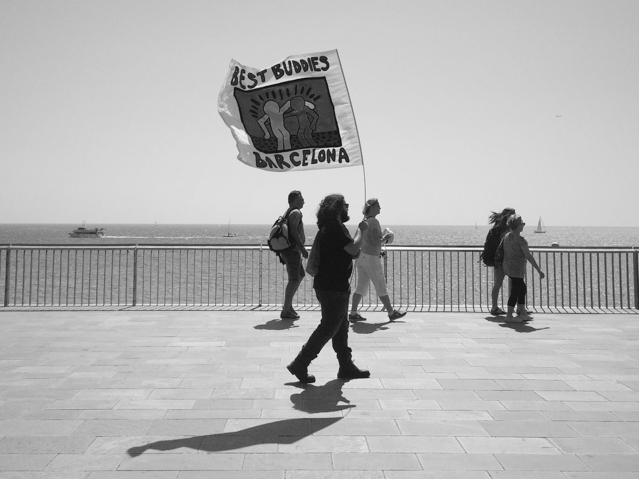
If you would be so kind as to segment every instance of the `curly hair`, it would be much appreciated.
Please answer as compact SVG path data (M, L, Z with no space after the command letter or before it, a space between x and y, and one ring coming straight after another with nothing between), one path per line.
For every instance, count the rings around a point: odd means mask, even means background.
M515 209L508 207L503 209L501 213L495 212L491 212L491 215L489 217L489 224L492 224L494 226L499 226L503 230L507 228L507 221L510 216L515 214Z
M344 196L339 194L331 194L322 199L319 205L317 213L317 225L320 230L328 221L335 221L337 216L341 214L345 201Z

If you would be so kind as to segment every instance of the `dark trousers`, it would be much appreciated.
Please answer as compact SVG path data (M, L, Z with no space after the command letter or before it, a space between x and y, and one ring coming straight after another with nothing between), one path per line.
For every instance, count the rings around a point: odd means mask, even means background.
M512 283L510 295L507 303L509 307L514 307L518 304L525 304L526 301L527 287L526 283L524 282L524 278L517 278L511 277Z
M331 291L315 290L317 298L321 307L321 322L312 334L303 348L303 353L311 360L315 358L326 344L330 340L340 362L350 360L352 351L348 346L348 336L349 326L348 315L350 292L335 292Z

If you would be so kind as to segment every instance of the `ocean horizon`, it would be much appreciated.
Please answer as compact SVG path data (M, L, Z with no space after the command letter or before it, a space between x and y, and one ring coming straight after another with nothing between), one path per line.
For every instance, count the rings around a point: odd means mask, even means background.
M105 236L101 238L71 238L68 233L77 228L79 224L51 223L36 223L10 224L0 224L0 245L32 244L39 245L85 245L172 244L178 245L191 244L203 245L265 244L271 224L108 224L87 224L87 228L105 228ZM536 225L531 224L526 226L522 234L532 246L551 246L555 243L562 247L639 247L639 227L614 227L546 226L546 233L534 233ZM490 225L396 225L382 224L382 227L389 227L395 234L395 244L409 246L482 246ZM306 243L310 244L317 231L317 226L313 223L305 223ZM348 223L349 231L354 232L356 223Z

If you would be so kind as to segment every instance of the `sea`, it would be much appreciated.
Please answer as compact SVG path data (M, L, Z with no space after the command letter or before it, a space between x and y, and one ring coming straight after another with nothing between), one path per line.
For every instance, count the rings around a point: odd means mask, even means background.
M77 228L79 224L0 224L0 245L180 245L191 244L204 245L265 244L271 225L227 224L86 224L87 228L104 228L106 232L103 238L71 238L68 233ZM608 227L546 226L546 233L534 233L534 225L529 225L522 234L531 246L551 247L554 243L562 247L639 247L639 227ZM419 225L381 225L390 228L395 234L394 244L408 246L482 246L490 225L447 226ZM317 231L316 225L306 223L307 244L311 243ZM353 233L357 225L347 224L348 229Z

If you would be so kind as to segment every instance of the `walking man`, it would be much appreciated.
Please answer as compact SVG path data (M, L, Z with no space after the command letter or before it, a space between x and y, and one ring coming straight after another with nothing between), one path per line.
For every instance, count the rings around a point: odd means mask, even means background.
M301 257L308 258L308 253L304 247L305 239L305 235L301 210L303 208L305 201L300 191L295 190L288 194L289 207L286 213L289 235L289 239L293 246L289 249L281 252L280 256L287 268L288 280L285 290L285 295L283 307L280 316L283 319L299 319L299 314L293 310L292 302L295 295L305 274L302 262Z
M368 378L371 373L366 370L360 370L352 361L352 351L348 344L349 321L348 316L350 293L350 277L352 273L352 260L359 254L362 241L362 233L368 226L365 221L360 222L353 239L344 225L349 219L348 206L343 195L328 195L321 201L317 214L318 237L315 244L319 244L319 272L314 278L314 288L321 307L321 321L295 359L286 367L301 383L313 383L316 377L308 374L308 366L317 356L328 341L332 339L332 345L339 363L338 378L345 379Z

